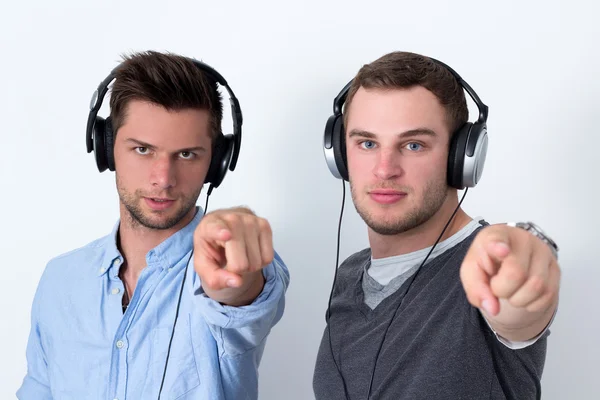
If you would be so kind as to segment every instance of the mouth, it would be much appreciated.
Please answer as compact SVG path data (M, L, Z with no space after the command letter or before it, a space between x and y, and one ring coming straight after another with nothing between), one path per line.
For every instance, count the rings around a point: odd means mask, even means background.
M376 202L380 204L387 204L385 205L393 204L401 200L407 196L408 193L393 189L376 189L369 192L369 196Z
M166 198L162 198L156 197L157 198L144 197L144 200L149 207L154 210L158 211L165 210L172 206L174 204L175 200Z
M376 189L369 192L370 194L383 195L406 195L406 193L398 190L392 189Z

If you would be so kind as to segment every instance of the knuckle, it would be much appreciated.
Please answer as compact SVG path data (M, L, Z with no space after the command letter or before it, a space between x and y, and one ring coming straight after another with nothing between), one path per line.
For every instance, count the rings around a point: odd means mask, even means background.
M525 308L528 312L535 313L540 311L544 308L540 306L539 303L534 303L536 304L531 304L525 307Z
M269 254L263 256L262 261L262 266L264 266L268 265L272 263L274 259L274 255L273 252L269 252Z
M531 233L523 230L521 228L521 234L523 235L523 239L526 243L527 247L532 247L539 243L543 243L542 241Z
M250 267L250 264L248 260L241 260L236 262L232 265L232 269L233 269L240 272L248 271Z
M521 268L517 265L508 268L505 273L505 276L508 281L515 282L523 282L526 278L526 272Z
M256 231L259 232L261 228L261 225L260 218L253 216L246 216L245 219L245 223L248 228L251 228Z
M556 280L559 281L560 281L562 276L562 272L560 268L557 263L554 263L554 266L556 274Z
M551 296L545 296L540 300L536 301L531 304L528 305L525 309L530 312L537 312L544 311L550 305L552 298Z
M520 307L523 305L517 299L513 298L509 298L508 301L509 304L514 307Z
M239 214L233 213L227 213L222 216L223 220L232 224L238 224L241 222L242 218Z
M271 227L269 222L264 218L259 218L258 221L259 228L262 230L269 232L271 231Z
M540 294L544 292L546 288L546 284L543 278L539 276L531 276L529 286L531 291L535 294Z

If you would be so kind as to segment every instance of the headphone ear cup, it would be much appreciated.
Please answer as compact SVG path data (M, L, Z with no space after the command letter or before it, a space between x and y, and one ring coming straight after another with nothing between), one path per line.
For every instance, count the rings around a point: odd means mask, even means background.
M101 117L96 117L95 123L93 129L93 146L94 154L98 170L101 172L105 171L107 168L105 138L105 120Z
M475 122L471 128L470 131L465 148L465 153L462 180L463 185L469 187L475 187L478 183L483 172L487 151L488 144L487 129L486 124Z
M332 143L333 152L336 166L340 175L344 180L349 181L349 176L347 166L347 159L345 137L345 130L343 124L343 115L337 115L335 121L333 122Z
M112 121L111 117L108 117L105 122L104 132L105 152L106 164L107 168L111 171L115 171L114 154L114 135Z
M219 134L215 140L209 168L204 182L212 184L213 188L217 188L221 183L225 176L231 160L233 152L234 139L232 134L225 135Z
M450 142L447 169L447 181L448 185L457 189L464 189L463 174L464 168L465 154L468 137L472 127L472 123L466 123L458 130L454 134Z

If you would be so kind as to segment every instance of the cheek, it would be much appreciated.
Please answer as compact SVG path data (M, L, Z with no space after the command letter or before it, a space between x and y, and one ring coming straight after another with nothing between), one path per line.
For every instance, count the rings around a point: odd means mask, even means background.
M446 176L447 158L440 156L438 157L428 157L421 159L415 159L415 162L411 165L406 167L405 172L415 187L419 188L423 188L428 184L441 182L446 180Z
M370 184L369 181L372 180L373 175L372 170L368 166L363 163L354 163L348 162L348 176L349 174L351 184L356 188L366 186Z
M347 161L348 173L356 177L363 176L372 173L376 160L373 154L367 154L363 152L355 151L357 150L352 148L347 150Z
M114 155L115 167L122 170L127 170L131 169L131 165L133 161L134 157L130 151L121 146L115 145L114 151Z
M115 151L115 165L116 171L119 175L121 184L134 185L139 184L149 176L148 168L140 157L130 152L123 152Z
M177 181L183 185L187 187L191 187L195 188L203 184L209 168L210 164L210 160L209 159L203 160L192 165L182 165L177 171Z

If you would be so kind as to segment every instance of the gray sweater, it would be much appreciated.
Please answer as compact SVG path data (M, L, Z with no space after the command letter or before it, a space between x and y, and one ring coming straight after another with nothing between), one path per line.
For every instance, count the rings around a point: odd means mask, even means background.
M375 367L370 399L494 399L536 399L545 360L548 331L533 344L523 349L513 350L499 342L477 309L468 303L459 276L460 265L478 229L465 239L424 265L416 276L414 269L407 273L411 276L394 292L378 302L372 310L365 302L363 280L371 258L370 248L351 255L340 267L331 305L331 318L325 330L317 358L313 381L313 388L317 400L356 399L366 400L372 372ZM348 393L346 398L343 382L333 360L328 334L330 328L334 358L342 373ZM386 328L395 314L375 366L375 358Z

